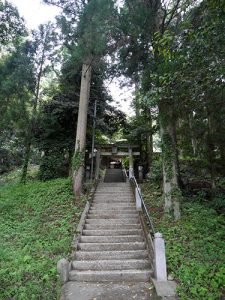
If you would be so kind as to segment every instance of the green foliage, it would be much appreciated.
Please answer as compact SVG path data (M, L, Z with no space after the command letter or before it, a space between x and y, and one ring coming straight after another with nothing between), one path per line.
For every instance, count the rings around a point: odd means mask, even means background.
M68 167L68 165L66 161L62 155L62 153L57 152L55 153L51 153L51 155L45 155L41 160L40 168L38 174L38 178L43 181L44 181L57 178L68 177L69 172Z
M17 168L0 176L0 186L8 184L18 184L21 177L22 172L22 168ZM28 166L27 181L31 181L36 180L38 176L39 166L37 165L30 165Z
M153 159L151 166L149 177L150 181L153 182L157 183L159 184L162 180L162 158L160 157L157 159Z
M218 212L224 215L225 215L225 195L223 194L219 194L215 196L212 200L213 201L210 201L209 205L213 208Z
M169 273L173 276L178 283L178 293L181 300L197 299L202 300L208 299L213 300L221 299L225 292L224 288L225 272L224 264L225 262L225 243L224 239L225 223L225 219L223 215L219 215L212 209L202 204L196 203L190 203L186 202L183 206L182 219L177 222L172 222L172 220L163 217L163 202L161 199L161 191L158 185L146 183L142 185L142 191L149 208L153 216L155 225L158 231L162 232L166 242L166 253Z
M59 298L59 290L60 286L57 276L56 265L58 260L63 257L67 257L71 251L70 247L73 232L78 221L85 203L85 199L81 198L77 202L74 198L71 187L71 181L67 179L59 179L46 182L35 182L24 185L13 185L0 188L0 237L1 241L0 248L0 262L1 266L0 273L0 299L19 299L23 300L38 299L43 299L50 300Z
M39 178L42 180L47 180L67 176L69 175L69 170L70 162L74 147L75 133L75 115L76 111L75 104L76 98L72 99L71 94L67 99L66 95L59 93L50 101L42 105L40 109L41 113L39 120L38 128L35 133L35 145L43 154L40 160L40 167Z
M16 46L20 39L24 37L26 35L26 31L24 23L24 21L19 15L17 8L12 5L9 1L4 1L0 0L0 14L1 18L0 27L0 51L2 50L2 46L5 46L5 49L12 47L13 43Z
M72 169L74 173L76 173L82 165L83 166L84 166L85 152L80 150L80 147L78 147L77 151L76 149L72 160Z

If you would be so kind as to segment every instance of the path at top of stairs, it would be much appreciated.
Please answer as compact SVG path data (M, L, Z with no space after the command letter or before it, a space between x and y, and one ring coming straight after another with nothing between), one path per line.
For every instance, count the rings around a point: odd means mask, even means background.
M104 182L124 182L125 180L124 175L122 169L107 169L106 172L104 180Z

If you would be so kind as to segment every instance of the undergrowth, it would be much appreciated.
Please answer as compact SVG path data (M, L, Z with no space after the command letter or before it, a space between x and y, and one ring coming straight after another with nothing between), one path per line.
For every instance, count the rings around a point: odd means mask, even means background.
M71 251L70 247L73 232L82 212L85 202L85 198L75 202L72 192L70 179L58 179L45 182L32 182L25 185L8 185L0 188L0 295L0 299L9 300L9 299L24 300L39 299L51 300L59 298L59 285L56 267L57 262L60 258L68 256Z
M180 221L174 222L170 219L165 218L163 214L163 205L160 188L157 184L144 183L142 186L142 191L146 202L153 217L157 231L162 232L166 242L166 250L168 270L172 277L174 277L178 284L177 290L181 300L222 300L225 294L225 234L225 216L217 214L215 210L197 202L184 202L182 206L182 217Z
M2 186L8 184L16 184L20 182L20 180L22 173L22 167L20 168L15 168L15 169L11 171L0 175L0 186ZM33 181L37 179L38 169L39 171L39 166L37 165L29 165L28 168L27 177L27 181Z

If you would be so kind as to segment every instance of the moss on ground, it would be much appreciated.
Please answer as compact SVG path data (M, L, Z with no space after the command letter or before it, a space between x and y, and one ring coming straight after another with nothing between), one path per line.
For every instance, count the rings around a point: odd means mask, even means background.
M73 233L82 213L85 203L85 199L74 200L71 187L71 183L69 179L58 179L45 182L31 182L25 185L9 185L0 187L0 275L0 299L10 299L23 300L40 299L51 300L59 298L59 285L56 267L57 261L63 257L68 257L71 252L71 242Z
M163 210L162 192L160 186L155 184L145 183L142 186L142 191L146 202L155 224L156 230L162 232L166 242L166 246L168 269L168 273L174 277L178 284L178 292L181 300L215 300L224 299L225 291L224 285L225 281L225 219L224 215L218 215L215 210L197 201L185 201L182 206L182 217L180 221L176 222L164 217Z

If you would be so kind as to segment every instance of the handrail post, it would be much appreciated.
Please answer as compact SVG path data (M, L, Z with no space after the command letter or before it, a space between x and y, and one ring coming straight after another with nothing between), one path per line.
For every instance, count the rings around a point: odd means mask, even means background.
M134 175L131 179L133 181L135 188L136 210L142 210L142 207L148 219L150 228L150 235L154 235L153 244L152 246L154 254L154 276L156 280L156 282L167 282L167 269L166 262L165 243L163 237L161 233L155 233L154 226L143 198L141 194L141 191Z
M155 268L154 266L155 279L158 281L167 281L167 273L166 260L165 247L165 243L162 234L158 232L159 233L155 233L154 238L154 256L155 256L154 260Z
M136 187L135 190L136 207L137 212L138 211L142 211L142 201L140 195L141 195L141 191L140 188Z

